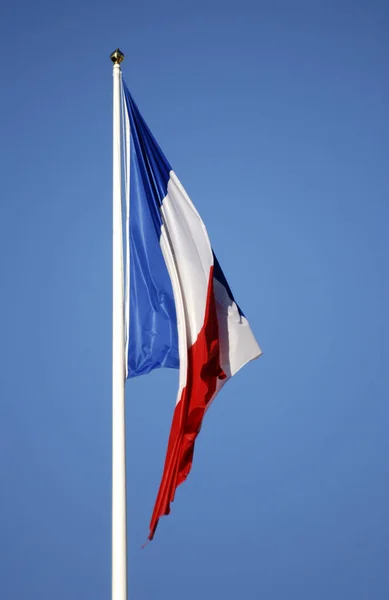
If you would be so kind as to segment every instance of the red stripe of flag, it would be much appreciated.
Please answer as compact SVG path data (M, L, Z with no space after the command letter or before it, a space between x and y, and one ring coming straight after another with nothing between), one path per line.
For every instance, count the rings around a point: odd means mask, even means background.
M153 539L160 517L170 513L170 504L174 499L176 489L187 477L191 469L196 438L201 428L202 422L206 408L215 393L218 379L225 379L226 375L220 365L220 350L217 315L214 295L213 276L213 265L210 270L204 324L194 344L188 350L188 369L186 385L182 392L180 400L176 406L173 418L169 439L163 474L150 525L149 541Z

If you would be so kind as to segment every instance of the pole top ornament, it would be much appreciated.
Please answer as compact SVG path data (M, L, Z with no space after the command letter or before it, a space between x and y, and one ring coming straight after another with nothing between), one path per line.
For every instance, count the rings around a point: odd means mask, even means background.
M125 58L123 53L121 52L119 48L117 48L110 56L111 61L115 64L121 65L120 64L124 59Z

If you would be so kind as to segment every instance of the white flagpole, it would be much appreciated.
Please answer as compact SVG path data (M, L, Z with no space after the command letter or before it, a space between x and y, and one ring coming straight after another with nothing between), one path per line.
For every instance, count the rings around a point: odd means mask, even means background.
M121 73L120 64L125 57L118 49L110 55L113 63L113 266L112 365L112 600L127 600L127 558L126 535L126 465L125 442L125 354L124 319L124 283L123 250L121 170L121 131L120 118L121 96Z

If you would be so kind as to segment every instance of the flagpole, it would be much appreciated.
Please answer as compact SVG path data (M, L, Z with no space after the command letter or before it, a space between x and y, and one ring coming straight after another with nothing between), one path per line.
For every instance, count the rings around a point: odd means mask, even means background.
M110 55L113 63L113 280L112 333L112 600L127 600L127 560L126 527L126 466L125 443L125 360L124 311L124 284L123 251L121 169L121 128L120 117L121 95L121 73L120 64L125 57L118 49Z

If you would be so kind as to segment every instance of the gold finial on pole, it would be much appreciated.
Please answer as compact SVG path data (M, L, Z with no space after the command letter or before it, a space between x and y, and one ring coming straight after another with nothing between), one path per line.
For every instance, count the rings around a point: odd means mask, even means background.
M123 53L121 52L119 48L117 48L110 56L111 61L115 64L119 64L123 61L125 57Z

